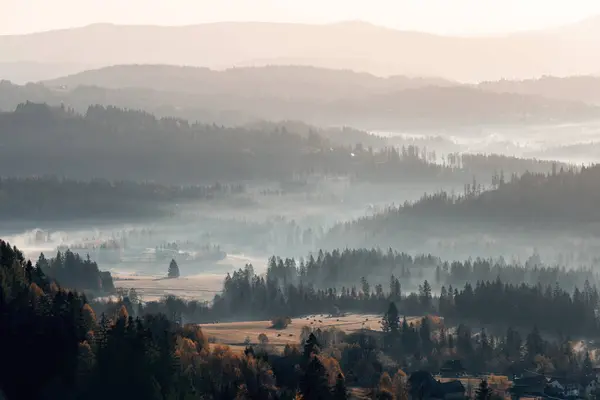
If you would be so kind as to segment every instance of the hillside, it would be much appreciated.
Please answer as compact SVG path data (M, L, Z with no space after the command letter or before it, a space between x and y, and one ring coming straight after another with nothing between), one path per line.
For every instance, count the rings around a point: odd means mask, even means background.
M380 77L371 74L306 66L274 66L233 68L220 71L204 68L166 65L120 65L85 71L75 74L43 82L47 86L53 88L67 87L72 89L78 86L97 86L110 89L141 88L170 92L193 93L199 95L227 95L286 98L299 100L328 101L346 98L361 98L367 95L371 95L429 86L451 86L459 84L442 79L428 78L412 78L404 76Z
M563 122L579 122L600 118L600 108L578 102L556 100L535 96L506 93L495 93L468 86L456 86L444 81L396 77L385 79L366 74L299 67L271 67L229 70L224 72L216 72L205 69L162 66L129 66L102 69L52 81L48 85L32 84L20 86L0 81L0 109L11 111L19 104L26 101L40 102L71 107L81 112L96 104L143 110L161 116L173 116L190 120L229 125L237 125L266 120L297 120L320 126L352 126L368 130L441 129L463 126L535 124Z
M113 180L145 180L182 184L250 180L277 180L286 181L313 174L346 176L362 181L385 183L464 182L474 175L486 177L506 163L522 172L526 169L537 168L548 172L550 165L529 160L518 161L505 157L485 157L471 156L462 158L457 155L441 164L436 162L436 155L410 144L399 149L386 148L385 143L377 150L368 149L363 141L365 133L350 129L314 129L299 123L276 124L264 123L231 128L208 124L191 123L183 119L159 118L145 112L121 109L114 107L91 106L82 115L66 107L54 107L29 102L21 104L12 112L0 113L0 168L6 176L25 176L50 174L78 179L102 178ZM357 142L348 142L352 137Z
M249 66L297 64L368 72L379 75L396 75L437 76L460 81L496 80L501 78L520 79L549 75L595 74L600 68L600 42L592 38L600 37L600 20L592 19L558 29L518 33L494 37L451 37L415 32L393 30L359 22L351 22L322 25L246 22L223 22L180 27L136 26L124 26L104 24L24 35L0 36L0 62L16 62L29 61L66 64L84 64L97 67L121 64L169 64L226 68L234 66Z
M532 95L545 97L551 99L578 101L599 105L600 103L600 77L596 76L588 76L552 77L548 76L537 79L519 80L506 80L482 82L477 87L481 89L498 93L513 93L525 95Z
M401 243L404 247L440 253L461 254L468 252L471 256L512 255L530 256L533 248L544 248L548 257L573 252L579 256L578 262L593 260L598 244L596 234L600 219L597 205L600 200L600 165L577 170L558 167L548 174L527 173L520 177L501 173L494 175L491 190L484 190L481 184L475 182L465 185L463 194L443 192L424 195L419 201L389 208L385 211L350 222L340 224L331 230L324 241L334 246L376 243L383 248Z

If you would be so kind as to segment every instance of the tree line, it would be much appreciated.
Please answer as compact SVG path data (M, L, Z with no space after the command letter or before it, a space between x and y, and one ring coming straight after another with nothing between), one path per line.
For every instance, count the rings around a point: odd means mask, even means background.
M7 176L25 176L45 174L81 179L100 177L108 179L145 180L185 184L259 179L288 180L298 176L314 174L341 175L371 182L432 182L461 183L471 178L473 172L441 165L432 161L426 150L411 145L401 150L391 147L375 150L360 143L349 145L337 144L315 130L303 135L293 132L282 125L267 129L262 126L226 127L191 122L175 118L159 118L142 111L126 110L115 107L90 106L84 114L79 114L70 109L27 102L19 105L15 111L0 113L0 130L4 144L0 149L0 167ZM26 154L37 154L24 164L17 162ZM532 168L538 163L531 161ZM490 172L484 171L486 179Z
M444 191L424 195L418 201L405 203L399 206L391 205L379 213L335 225L323 239L322 243L336 247L342 246L361 247L374 245L391 246L400 241L414 247L428 237L446 238L468 233L507 234L512 238L525 232L530 240L542 237L552 230L568 230L587 237L600 218L600 214L596 205L600 199L600 193L597 189L600 183L600 165L589 167L563 169L556 167L547 173L525 173L520 176L516 174L507 177L500 173L493 174L491 191L475 179L464 185L463 194ZM554 238L549 238L544 245Z
M371 280L363 276L353 283L328 287L303 278L299 271L311 271L304 267L292 267L289 259L287 267L272 260L266 275L257 275L251 265L226 275L221 293L216 294L211 304L194 301L185 301L169 295L164 300L142 303L136 292L133 296L125 296L124 303L112 302L95 305L100 312L112 312L122 304L134 315L162 313L177 321L203 323L219 320L269 320L278 316L300 317L305 315L324 314L334 316L349 312L362 313L379 313L389 302L394 302L403 315L415 315L432 314L441 316L451 321L471 321L480 325L503 329L508 326L529 329L535 326L546 332L597 337L600 333L600 322L596 316L599 300L598 289L586 279L581 287L575 286L572 291L563 289L558 281L547 285L540 282L526 283L517 281L513 283L503 282L498 275L494 280L478 281L468 281L460 286L442 284L437 293L427 279L418 284L406 284L406 278L401 269L399 275L390 274L383 284L381 279ZM519 273L513 277L518 280Z
M80 255L68 250L64 252L58 251L55 257L47 259L43 253L41 253L34 267L51 280L57 281L62 287L103 295L114 293L115 289L111 274L109 271L100 271L98 264L90 259L89 254L85 260Z
M403 219L426 217L439 223L471 223L528 226L540 228L551 226L569 227L600 221L600 214L595 206L600 199L600 195L597 188L600 183L600 166L573 168L557 170L556 166L547 173L525 173L520 176L516 174L506 178L497 174L492 177L493 190L486 191L476 181L466 184L462 195L443 191L433 194L426 194L418 201L393 208L378 216L365 218L361 223L375 223L386 219L391 220L388 224L397 224Z
M408 290L415 290L424 279L428 279L434 288L439 291L442 285L462 286L466 283L474 283L478 281L492 281L499 278L506 283L551 286L559 282L561 286L572 290L577 286L582 288L586 281L592 284L598 283L598 276L593 270L586 268L567 269L559 266L548 266L542 263L538 254L533 254L524 264L514 261L508 262L502 258L494 259L479 258L450 262L429 254L412 255L390 249L384 251L379 248L363 248L349 249L327 251L320 250L298 260L294 258L282 258L274 256L269 259L267 273L269 278L283 284L292 283L311 284L318 288L340 287L354 284L364 277L374 284L387 285L389 277L393 275L402 280L404 287Z
M5 220L18 221L39 221L90 218L116 219L168 215L169 209L173 204L200 201L208 201L226 196L243 192L244 187L240 185L214 184L201 186L195 185L182 186L166 185L148 182L110 181L101 179L85 180L78 180L44 176L38 177L0 178L0 217Z

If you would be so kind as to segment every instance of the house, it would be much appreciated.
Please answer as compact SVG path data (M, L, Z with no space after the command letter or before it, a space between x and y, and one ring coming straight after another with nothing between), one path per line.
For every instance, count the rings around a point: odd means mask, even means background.
M410 375L408 380L410 389L409 393L412 399L427 400L456 400L465 398L465 389L462 383L457 380L443 383L434 379L432 375L426 371L418 371Z
M444 363L440 369L440 376L446 378L457 378L461 376L465 375L466 370L463 366L460 360L449 360Z
M589 381L585 383L583 391L583 393L586 397L590 397L599 390L600 390L600 383L598 379L599 378L594 377L590 379L589 380Z
M514 379L512 388L509 391L513 399L518 399L528 397L543 397L547 396L545 392L548 384L548 380L545 376L539 375L532 376L528 376L517 379Z
M434 392L434 398L446 400L452 400L465 399L465 389L462 383L458 380L453 380L453 381L442 383L438 382L437 388Z
M554 395L558 394L558 397L571 398L576 398L581 397L585 389L580 383L576 381L558 377L550 377L548 381L546 392ZM589 382L584 385L588 386Z

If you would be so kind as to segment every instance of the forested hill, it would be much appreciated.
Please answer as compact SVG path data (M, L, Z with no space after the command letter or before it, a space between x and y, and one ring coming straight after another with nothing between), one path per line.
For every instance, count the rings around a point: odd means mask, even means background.
M132 220L145 217L159 217L167 215L174 203L209 201L226 197L243 191L243 187L216 184L204 186L190 186L186 187L170 186L152 183L141 183L125 181L110 181L98 179L87 181L80 181L50 177L32 177L30 178L0 178L0 218L4 221L53 221L90 219L91 220Z
M600 222L600 165L580 169L555 170L548 174L525 173L521 177L497 175L492 177L493 188L486 191L477 181L464 186L464 193L458 195L445 192L425 195L418 201L397 207L391 207L385 212L336 226L330 233L330 238L338 238L343 234L362 238L368 242L381 240L381 245L385 245L402 235L414 236L428 232L439 234L453 234L477 231L492 233L499 228L516 232L520 229L531 229L542 230L551 229L585 231L598 226Z
M545 76L538 79L516 80L506 80L483 82L477 86L484 90L500 93L514 93L541 96L548 98L565 100L582 101L591 104L600 104L600 77L588 75L589 76L575 76L561 77Z
M361 73L348 70L338 70L305 66L274 66L239 68L234 68L221 71L197 67L165 65L116 65L103 68L91 70L43 82L45 86L52 88L75 88L79 86L95 86L109 89L144 88L168 92L195 93L201 95L247 95L258 94L263 97L284 98L291 98L321 102L336 100L344 98L358 98L372 94L378 94L429 86L455 86L459 84L444 79L428 78L413 78L405 76L380 77L366 73Z
M49 174L79 179L97 178L127 180L151 180L176 184L253 180L287 180L310 174L342 175L373 182L439 182L460 184L471 179L473 175L483 173L488 176L503 163L512 163L510 158L485 157L471 156L466 163L477 167L477 171L464 169L459 155L444 165L435 162L436 155L412 146L401 150L389 149L375 151L358 144L352 147L337 145L316 133L300 134L292 133L283 127L275 126L271 129L255 128L229 128L213 125L191 124L184 120L171 118L158 119L151 114L112 107L91 106L83 116L69 109L32 103L23 103L13 112L0 114L0 168L6 176L25 176ZM551 163L540 163L530 160L529 165L536 168L550 168Z
M64 104L83 113L88 106L98 104L145 110L154 114L228 125L236 125L263 120L299 120L318 125L349 125L365 129L394 130L410 129L423 131L453 127L486 125L503 126L587 121L600 118L600 108L581 102L545 98L540 96L489 91L469 86L446 86L421 85L417 83L397 84L390 80L389 87L364 88L322 83L322 79L301 79L281 85L288 91L268 85L258 88L236 81L203 85L195 80L176 79L172 76L178 74L176 69L155 80L166 83L153 85L161 88L138 86L135 80L128 86L113 88L90 86L61 87L52 89L41 84L13 85L8 82L0 82L0 109L11 110L24 101L46 102L55 105ZM109 87L119 86L123 78L115 77ZM102 83L110 79L97 79ZM328 91L320 86L333 88ZM181 92L183 85L189 88ZM141 68L140 75L146 75Z

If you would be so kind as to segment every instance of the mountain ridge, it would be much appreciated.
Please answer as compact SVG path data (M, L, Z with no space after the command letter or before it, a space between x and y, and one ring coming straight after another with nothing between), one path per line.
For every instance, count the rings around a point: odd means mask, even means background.
M600 43L594 37L600 37L600 24L594 20L556 30L546 30L491 37L469 37L443 36L424 32L402 31L376 26L350 23L318 25L304 24L244 22L225 22L176 27L112 25L104 24L24 35L0 36L0 62L37 61L51 63L80 63L97 67L120 64L168 64L199 66L218 68L232 67L256 60L304 60L313 65L368 72L383 76L408 74L435 76L465 82L474 82L504 78L519 79L551 75L561 76L594 73L600 70Z

